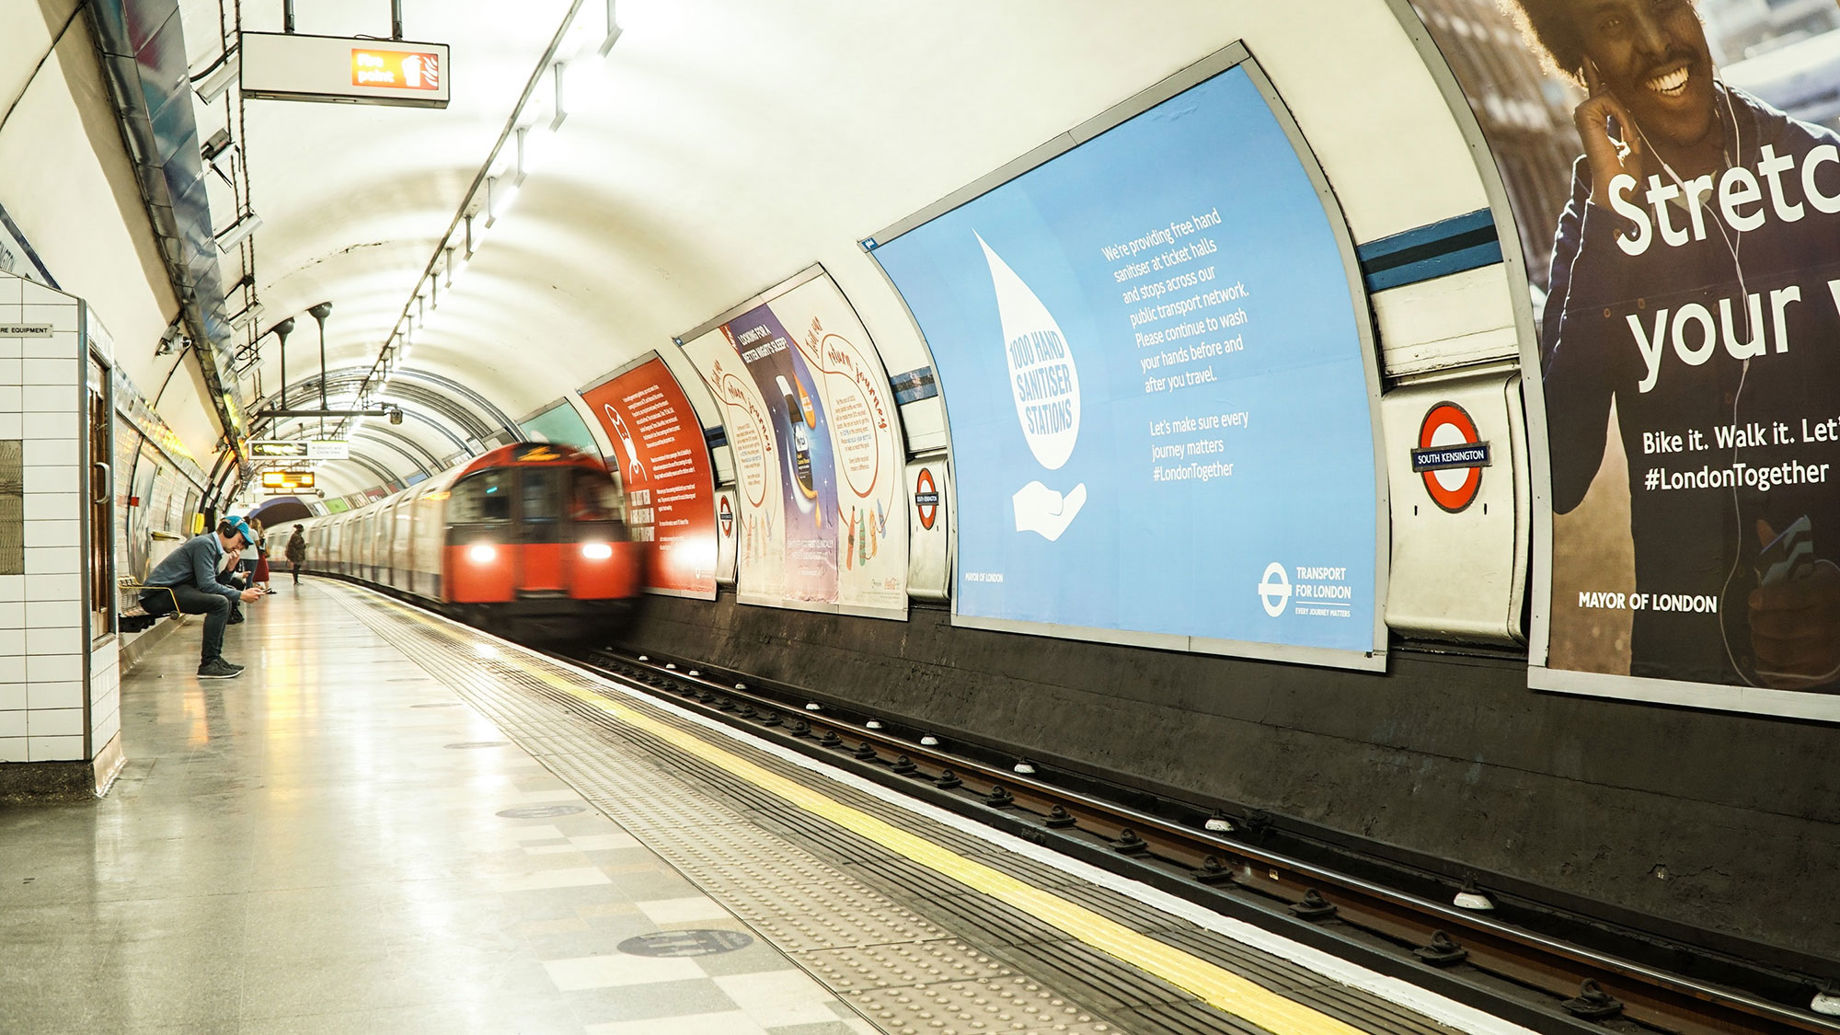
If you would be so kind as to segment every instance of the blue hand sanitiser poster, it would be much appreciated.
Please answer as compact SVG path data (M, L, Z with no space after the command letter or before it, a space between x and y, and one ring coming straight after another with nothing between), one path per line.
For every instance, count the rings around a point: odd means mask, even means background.
M1376 603L1384 586L1384 490L1375 455L1377 385L1366 307L1345 228L1316 166L1248 62L1214 74L1030 168L968 190L867 246L906 301L934 357L947 410L959 506L954 619L961 624L1357 667L1378 667L1385 645Z

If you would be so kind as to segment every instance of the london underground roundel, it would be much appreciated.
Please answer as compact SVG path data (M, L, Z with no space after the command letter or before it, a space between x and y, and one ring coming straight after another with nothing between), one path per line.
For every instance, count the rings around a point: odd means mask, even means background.
M1412 451L1413 471L1420 473L1430 498L1443 510L1453 513L1463 511L1475 500L1482 478L1482 468L1490 465L1489 444L1481 440L1474 422L1464 409L1455 403L1446 401L1435 404L1427 412L1421 424L1417 448Z
M929 468L922 467L917 476L914 497L915 506L922 528L931 530L936 520L939 501L939 493L933 476Z

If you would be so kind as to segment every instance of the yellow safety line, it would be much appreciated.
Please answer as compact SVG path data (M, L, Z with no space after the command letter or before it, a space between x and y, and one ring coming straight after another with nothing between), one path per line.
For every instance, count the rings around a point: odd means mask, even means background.
M830 798L816 790L757 765L692 734L663 723L596 692L580 688L515 654L502 658L549 685L632 726L698 756L799 807L1055 927L1090 946L1191 993L1207 1003L1281 1035L1362 1035L1361 1030L1274 992L1242 976L1131 929L1097 913ZM402 604L387 599L383 602L458 643L465 636Z

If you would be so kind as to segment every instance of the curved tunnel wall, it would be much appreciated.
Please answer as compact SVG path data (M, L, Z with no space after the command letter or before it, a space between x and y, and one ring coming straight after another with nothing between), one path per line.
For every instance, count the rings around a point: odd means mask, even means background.
M905 626L738 606L726 595L713 606L659 599L627 638L633 648L675 654L832 695L926 725L1196 801L1267 809L1300 824L1363 838L1405 858L1441 859L1449 876L1477 875L1499 887L1549 901L1593 903L1641 925L1721 933L1782 948L1799 963L1840 954L1840 914L1806 907L1799 889L1819 880L1840 845L1840 789L1817 763L1832 734L1822 726L1533 693L1524 660L1408 650L1394 654L1386 674L1375 676L955 628L941 610L917 609ZM1391 373L1407 377L1437 370L1411 355L1429 335L1425 309L1462 309L1468 324L1439 343L1463 365L1517 359L1525 317L1515 314L1513 264L1373 300ZM1324 159L1330 179L1353 212L1377 176ZM1310 110L1280 82L1313 144ZM1399 181L1401 197L1424 186Z
M787 31L758 15L697 27L714 3L640 8L612 66L619 110L571 115L598 130L573 136L563 168L537 180L441 314L454 322L418 348L417 365L478 383L507 412L521 412L657 346L686 383L696 376L664 346L671 336L817 260L856 306L892 372L929 363L902 305L855 242L1231 41L1243 38L1271 76L1317 154L1358 245L1486 208L1491 195L1436 80L1387 4L1355 1L1301 17L1294 7L1169 3L1153 16L1104 3L1034 7L973 4L873 18L861 9L786 24L823 27L793 45L772 81L684 75L694 49L746 51ZM1805 876L1817 885L1839 845L1840 793L1819 762L1826 728L1532 694L1524 661L1396 652L1385 675L1365 675L958 629L931 608L900 624L737 606L726 595L714 604L658 598L632 641L811 688L1187 796L1247 804L1534 884L1824 955L1840 955L1835 917L1791 900ZM386 217L462 175L442 170L385 193L352 192L357 214L392 239L358 246L319 214L345 205L268 212L270 242L306 221L314 231L274 248L284 275L263 285L277 313L335 295L331 366L369 363L386 328L368 309L393 312L410 288L374 277L392 255L419 266L432 247L412 220ZM1500 264L1371 296L1387 371L1407 377L1432 346L1476 363L1514 357L1519 347L1513 274ZM761 110L799 113L753 130L750 163L734 161L722 116L740 90ZM652 112L687 95L699 130L659 124ZM876 105L845 104L848 83L891 83ZM919 423L912 449L943 446L938 428ZM688 30L669 47L651 49L654 29ZM47 204L26 212L48 229L60 210ZM706 426L717 422L702 392L690 391ZM533 343L547 349L540 368L527 362Z

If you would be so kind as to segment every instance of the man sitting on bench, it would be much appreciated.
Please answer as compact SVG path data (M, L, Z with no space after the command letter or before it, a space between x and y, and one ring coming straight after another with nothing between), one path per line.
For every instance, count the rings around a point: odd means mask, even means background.
M263 594L253 587L241 589L225 584L219 570L227 551L238 550L254 542L256 538L243 519L232 516L220 521L214 533L205 533L192 538L163 559L145 581L140 603L149 615L163 615L176 609L185 614L201 614L206 617L198 676L202 679L230 678L240 674L244 667L227 662L221 655L225 628L238 602L251 603Z

